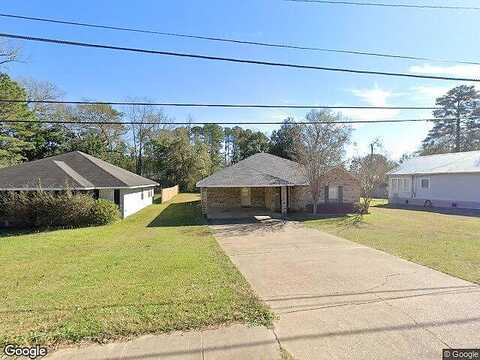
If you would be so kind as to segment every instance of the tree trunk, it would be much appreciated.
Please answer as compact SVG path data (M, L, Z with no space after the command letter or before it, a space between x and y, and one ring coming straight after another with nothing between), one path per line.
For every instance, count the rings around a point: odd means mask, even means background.
M318 200L314 199L313 204L313 214L316 214L317 212L317 201Z
M461 133L461 120L460 107L460 103L458 100L457 104L456 117L456 123L455 142L455 152L460 152L461 150L461 143L460 139Z
M456 152L460 152L461 150L460 137L461 129L460 116L457 115L456 123L456 127L455 146L455 150Z
M143 175L143 151L141 147L139 149L137 162L137 166L136 173L141 176Z

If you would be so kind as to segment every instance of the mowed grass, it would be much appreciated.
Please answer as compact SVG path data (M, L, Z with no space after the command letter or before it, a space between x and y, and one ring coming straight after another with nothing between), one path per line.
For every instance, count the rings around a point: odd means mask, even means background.
M119 223L103 227L54 231L41 233L13 235L5 232L0 234L0 345L11 342L19 344L52 344L85 340L102 342L112 339L148 333L158 333L176 330L194 329L223 323L242 322L267 325L271 324L272 314L257 298L248 284L219 247L203 220L197 194L180 194L171 203L153 205Z
M306 221L306 225L395 255L400 257L461 278L480 284L480 217L447 214L418 210L389 208L382 206L380 201L377 206L372 207L370 213L361 218L353 215L349 216Z

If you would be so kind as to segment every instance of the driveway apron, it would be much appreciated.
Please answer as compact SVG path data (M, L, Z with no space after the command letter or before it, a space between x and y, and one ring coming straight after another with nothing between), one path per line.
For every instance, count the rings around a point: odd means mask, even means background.
M265 220L259 222L234 224L212 225L220 245L251 284L257 293L278 315L275 325L275 332L282 347L297 359L442 359L442 348L480 348L480 286L356 243L290 222L286 224L278 220Z

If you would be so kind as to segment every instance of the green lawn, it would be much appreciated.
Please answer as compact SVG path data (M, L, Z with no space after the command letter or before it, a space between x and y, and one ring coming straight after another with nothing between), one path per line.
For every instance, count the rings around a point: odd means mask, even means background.
M0 234L0 346L5 342L51 344L84 340L99 341L148 333L158 333L174 330L198 328L221 323L242 322L269 325L273 315L257 298L247 283L219 247L203 220L197 194L180 194L170 203L151 206L117 224L101 227L15 235L4 232Z
M403 258L476 283L480 283L480 217L444 214L419 210L399 209L390 208L380 205L371 208L371 213L361 219L357 216L340 217L306 221L306 225L398 256Z

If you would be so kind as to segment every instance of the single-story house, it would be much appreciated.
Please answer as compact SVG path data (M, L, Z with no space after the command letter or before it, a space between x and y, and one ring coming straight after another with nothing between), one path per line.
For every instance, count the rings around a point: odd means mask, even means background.
M228 212L241 213L241 209L261 209L285 214L290 211L310 211L313 203L308 184L301 164L296 162L265 153L258 153L231 166L225 168L200 181L196 185L201 191L202 213L211 219ZM324 185L319 207L339 207L352 208L354 204L359 202L360 192L358 183L352 175L342 168L331 170L328 182Z
M417 157L407 160L396 169L388 173L389 181L389 203L403 205L412 205L430 207L453 208L480 209L480 151L452 153Z
M123 218L133 214L147 206L153 203L154 187L159 185L155 182L92 156L79 151L75 151L38 160L27 162L14 166L0 169L0 191L37 191L41 189L45 191L64 191L68 189L74 192L87 193L96 198L111 200L119 206Z

